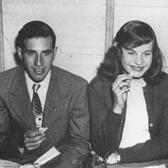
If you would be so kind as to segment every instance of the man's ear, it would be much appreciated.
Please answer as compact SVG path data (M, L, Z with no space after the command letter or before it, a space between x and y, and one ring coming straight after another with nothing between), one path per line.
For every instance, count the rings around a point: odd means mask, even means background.
M54 52L54 59L56 57L57 53L57 51L58 47L56 46L55 45Z
M20 59L21 61L22 59L22 49L19 47L17 47L17 53Z

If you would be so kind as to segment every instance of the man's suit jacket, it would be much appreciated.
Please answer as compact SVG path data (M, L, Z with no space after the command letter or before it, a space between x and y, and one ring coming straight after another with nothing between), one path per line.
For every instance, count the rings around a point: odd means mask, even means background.
M38 149L31 152L24 150L23 154L15 152L18 147L24 147L23 139L23 135L26 130L35 128L35 120L31 108L31 101L29 96L24 74L24 68L20 66L4 72L0 73L0 146L1 156L6 159L6 158L13 157L13 153L18 158L18 153L21 157L31 155L39 156L45 152L50 148L54 146L61 152L60 163L58 167L71 167L75 163L76 159L82 155L87 154L88 150L89 126L88 106L87 97L87 82L83 79L66 71L52 65L51 72L51 79L50 81L44 108L43 127L48 127L46 134L46 139L41 145ZM57 167L52 165L52 168Z

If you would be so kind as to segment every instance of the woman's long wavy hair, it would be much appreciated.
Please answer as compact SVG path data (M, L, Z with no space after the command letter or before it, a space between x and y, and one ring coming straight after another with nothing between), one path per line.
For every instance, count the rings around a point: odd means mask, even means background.
M98 75L106 79L114 81L117 76L118 75L123 73L123 68L121 62L121 55L122 57L121 47L128 49L132 49L139 46L153 42L153 50L152 48L153 57L151 66L144 75L143 77L145 81L151 84L157 82L160 78L162 73L161 72L163 64L163 55L158 45L155 33L153 29L147 24L141 21L130 21L123 25L117 33L112 45L107 52L103 61L98 69Z

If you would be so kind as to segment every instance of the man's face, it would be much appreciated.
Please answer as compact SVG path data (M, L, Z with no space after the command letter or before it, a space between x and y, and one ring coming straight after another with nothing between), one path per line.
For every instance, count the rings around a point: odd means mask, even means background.
M52 46L52 38L50 37L34 37L36 38L31 38L24 41L24 48L23 50L19 48L17 49L18 53L18 54L22 60L23 63L30 78L35 82L40 82L44 80L50 69L54 59L55 52Z

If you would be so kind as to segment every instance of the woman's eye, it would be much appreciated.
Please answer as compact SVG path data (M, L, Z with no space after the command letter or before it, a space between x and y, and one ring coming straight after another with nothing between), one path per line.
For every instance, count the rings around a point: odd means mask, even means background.
M144 55L146 56L150 56L151 54L151 52L145 52Z

